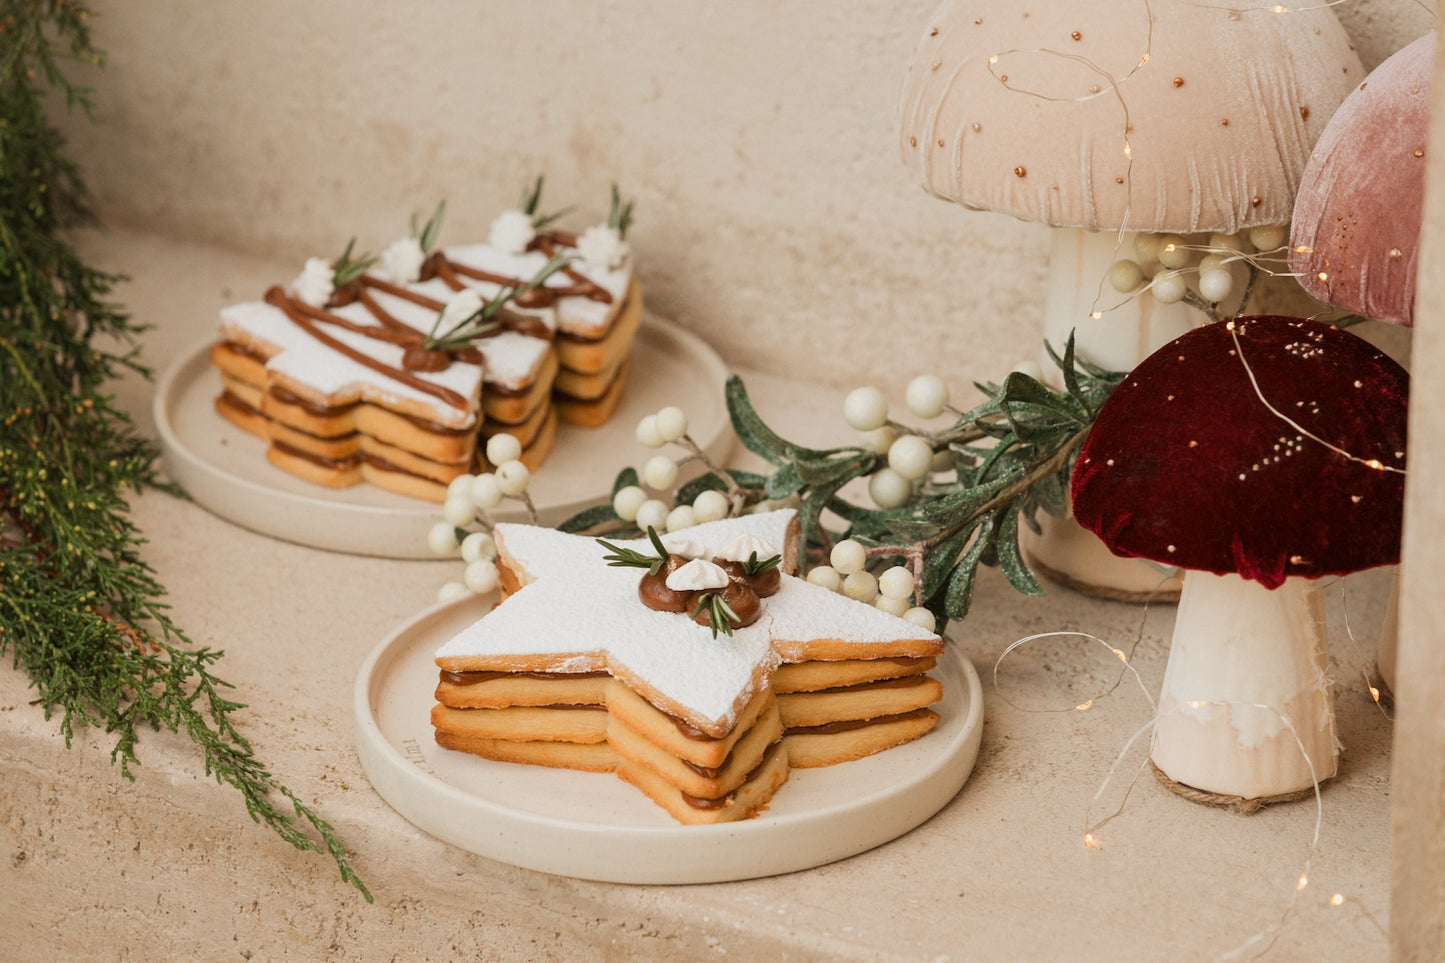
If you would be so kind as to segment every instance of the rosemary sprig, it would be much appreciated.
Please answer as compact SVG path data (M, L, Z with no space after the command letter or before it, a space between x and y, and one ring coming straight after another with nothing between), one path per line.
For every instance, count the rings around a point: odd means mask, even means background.
M759 560L757 552L753 551L750 555L748 560L740 563L745 574L749 576L756 576L767 572L778 566L781 561L781 554L775 554L765 559Z
M332 855L343 879L371 899L331 826L284 786L257 756L232 716L242 705L212 671L222 652L194 647L170 617L162 586L139 553L145 540L129 516L126 494L156 485L156 452L104 388L124 371L149 376L136 344L143 328L109 300L120 277L88 268L64 239L67 231L91 221L80 175L42 111L48 90L64 93L67 104L90 112L89 91L71 84L58 65L63 60L100 64L100 56L90 45L87 9L81 3L5 4L5 52L0 57L0 246L0 651L27 675L47 719L55 716L68 746L77 728L92 726L114 737L111 759L132 780L145 730L185 732L198 747L206 774L242 793L249 815L298 848Z
M474 311L444 332L439 332L445 311L440 312L423 344L424 349L449 351L466 347L475 339L495 332L501 325L499 316L505 306L522 294L542 286L551 277L570 263L571 259L568 255L558 254L550 258L534 277L523 284L502 287Z
M434 245L441 226L446 203L444 198L439 203L436 209L423 227L419 231L415 214L411 216L410 231L412 236L418 239L418 243L423 253L430 253Z
M378 258L368 253L353 256L356 238L352 237L348 242L343 252L334 264L333 284L335 288L340 289L358 278L377 262Z
M524 189L519 205L519 209L531 218L534 230L540 231L559 220L571 211L571 206L549 214L537 214L544 182L544 175L539 175L533 185L528 189Z
M607 225L616 230L619 237L625 239L631 224L633 215L633 201L629 200L623 203L617 186L614 182L611 186L611 204Z
M738 615L723 598L721 592L704 592L698 598L698 603L690 614L694 621L704 609L708 610L709 625L714 639L720 632L729 636L733 635L733 622L739 620Z
M615 545L600 538L595 540L612 553L603 557L611 567L630 567L647 568L650 575L656 575L667 560L669 553L653 526L647 526L646 534L651 542L656 554L650 555L628 548Z

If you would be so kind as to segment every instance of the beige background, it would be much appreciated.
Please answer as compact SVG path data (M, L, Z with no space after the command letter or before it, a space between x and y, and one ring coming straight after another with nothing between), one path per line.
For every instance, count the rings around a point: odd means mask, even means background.
M1092 713L1026 713L991 695L980 764L964 793L928 824L886 848L799 876L704 887L616 888L522 872L445 846L416 831L375 796L355 762L348 702L357 665L377 640L429 601L445 566L348 558L266 540L156 491L136 501L148 554L195 641L227 648L224 671L251 705L244 720L262 758L339 827L378 903L362 905L324 858L299 854L246 820L240 801L199 774L190 743L164 735L147 741L137 784L124 783L108 762L108 740L88 731L67 751L17 671L0 671L0 758L15 778L0 780L0 910L15 958L199 958L796 959L1215 958L1284 923L1265 959L1383 957L1391 919L1402 959L1440 946L1442 694L1426 681L1441 678L1440 510L1430 451L1443 450L1438 387L1417 383L1432 402L1414 410L1399 727L1418 736L1388 752L1396 728L1362 693L1373 637L1336 638L1345 763L1326 793L1310 891L1290 903L1315 819L1314 807L1277 807L1249 820L1182 802L1143 780L1095 853L1077 842L1102 776L1142 719L1142 697L1130 689ZM334 254L352 233L378 248L444 195L451 207L445 238L473 239L536 172L548 173L551 199L599 216L614 178L639 201L635 246L653 309L705 335L731 362L756 372L759 391L804 442L837 442L836 388L871 379L894 389L925 366L961 383L1036 352L1046 241L1043 230L926 198L894 156L893 107L905 63L934 1L814 0L785 3L196 3L102 1L96 41L111 54L97 96L99 123L66 125L111 237L86 246L100 264L136 276L119 296L158 327L146 340L153 364L212 330L215 307L252 294L309 254ZM1056 592L1022 601L990 571L957 642L986 675L1004 645L1028 632L1077 627L1119 641L1141 634L1136 663L1151 690L1162 674L1170 616ZM1339 4L1367 68L1430 27L1431 12L1410 0ZM1013 668L1030 684L1093 678L1099 667L1077 651ZM1347 591L1352 624L1379 624L1384 573L1370 572ZM1416 363L1445 364L1445 341L1422 324ZM145 425L149 388L130 382L121 397ZM1445 232L1445 192L1432 188L1427 231ZM1421 306L1445 304L1437 276L1421 286ZM1394 803L1396 839L1392 868L1388 806ZM799 372L833 387L797 388Z
M425 216L442 197L449 205L443 241L482 238L492 217L540 172L549 178L543 207L576 204L581 225L604 214L612 181L638 202L634 242L650 308L704 335L731 363L808 375L834 385L900 385L920 370L934 370L958 384L999 374L1038 351L1047 230L1001 217L927 197L897 156L894 110L906 67L936 0L733 0L725 3L633 2L289 2L207 3L130 0L97 3L96 38L110 60L98 82L98 126L74 123L68 129L106 220L300 262L311 254L336 255L353 234L374 251L404 232L412 212ZM1368 68L1431 27L1430 11L1415 0L1357 0L1335 7ZM1147 3L1120 5L1142 17Z

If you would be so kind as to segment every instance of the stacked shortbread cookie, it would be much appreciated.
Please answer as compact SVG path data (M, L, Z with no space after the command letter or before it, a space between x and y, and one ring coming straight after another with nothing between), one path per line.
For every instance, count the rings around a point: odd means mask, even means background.
M504 599L494 610L442 646L435 658L442 672L431 717L439 745L499 760L601 772L614 771L683 823L712 823L747 818L768 802L791 768L830 765L890 748L926 734L940 719L930 707L942 697L941 683L926 674L943 647L940 637L915 625L784 573L758 595L754 621L717 633L690 614L715 590L681 590L683 611L658 611L640 598L640 569L608 565L609 548L642 555L654 551L646 539L606 546L592 539L529 526L502 524L495 528ZM709 522L664 538L669 557L661 570L677 573L694 558L706 569L732 565L729 593L746 580L732 555L777 545L783 573L796 571L796 515L790 510Z
M215 408L232 423L268 441L267 458L274 465L311 482L339 489L364 480L398 493L440 501L453 477L484 469L481 441L499 432L514 435L522 446L521 460L535 470L554 445L559 419L586 425L602 424L615 408L641 313L641 298L624 242L616 230L602 224L581 236L559 231L533 231L500 246L497 239L427 253L415 238L404 239L348 272L347 256L332 264L313 257L288 291L274 286L262 301L228 306L221 311L219 340L210 355L223 383ZM466 295L476 304L496 301L488 323L469 338L436 351L434 341L460 319L446 313ZM600 258L584 248L599 234L611 242Z

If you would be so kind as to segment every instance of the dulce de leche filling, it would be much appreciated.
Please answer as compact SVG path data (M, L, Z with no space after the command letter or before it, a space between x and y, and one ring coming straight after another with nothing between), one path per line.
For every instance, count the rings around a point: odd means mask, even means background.
M685 803L695 809L706 810L724 808L734 797L738 790L734 790L722 796L714 799L695 796L685 793L679 793ZM773 743L765 753L758 765L745 776L742 785L746 785L759 775L773 759L781 745L781 741Z

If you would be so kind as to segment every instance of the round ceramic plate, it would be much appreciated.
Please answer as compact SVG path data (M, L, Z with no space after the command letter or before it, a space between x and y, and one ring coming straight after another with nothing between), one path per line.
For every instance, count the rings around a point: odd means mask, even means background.
M880 846L923 823L951 800L969 777L978 753L982 731L982 688L969 659L950 646L933 673L945 686L938 727L920 740L863 759L824 768L793 771L763 812L751 820L714 825L682 826L638 791L614 776L496 762L437 747L429 719L438 672L432 655L442 643L490 609L496 598L475 596L426 609L382 642L362 664L353 696L359 756L370 781L386 802L420 829L471 852L528 869L600 881L647 884L687 884L755 878L812 868Z
M363 484L337 491L312 485L272 466L265 458L265 441L239 430L214 412L213 401L220 392L220 378L208 363L208 342L193 347L168 368L158 385L153 407L167 472L198 503L216 515L267 536L334 551L394 558L435 558L425 544L426 530L440 518L440 506ZM733 440L724 398L727 370L718 355L697 337L669 323L648 316L634 341L630 380L614 415L598 429L561 424L553 450L528 487L542 524L553 525L606 497L616 473L644 453L634 438L638 420L666 405L680 405L689 416L689 433L716 463L726 462ZM525 521L524 510L504 508L490 513L494 521Z

